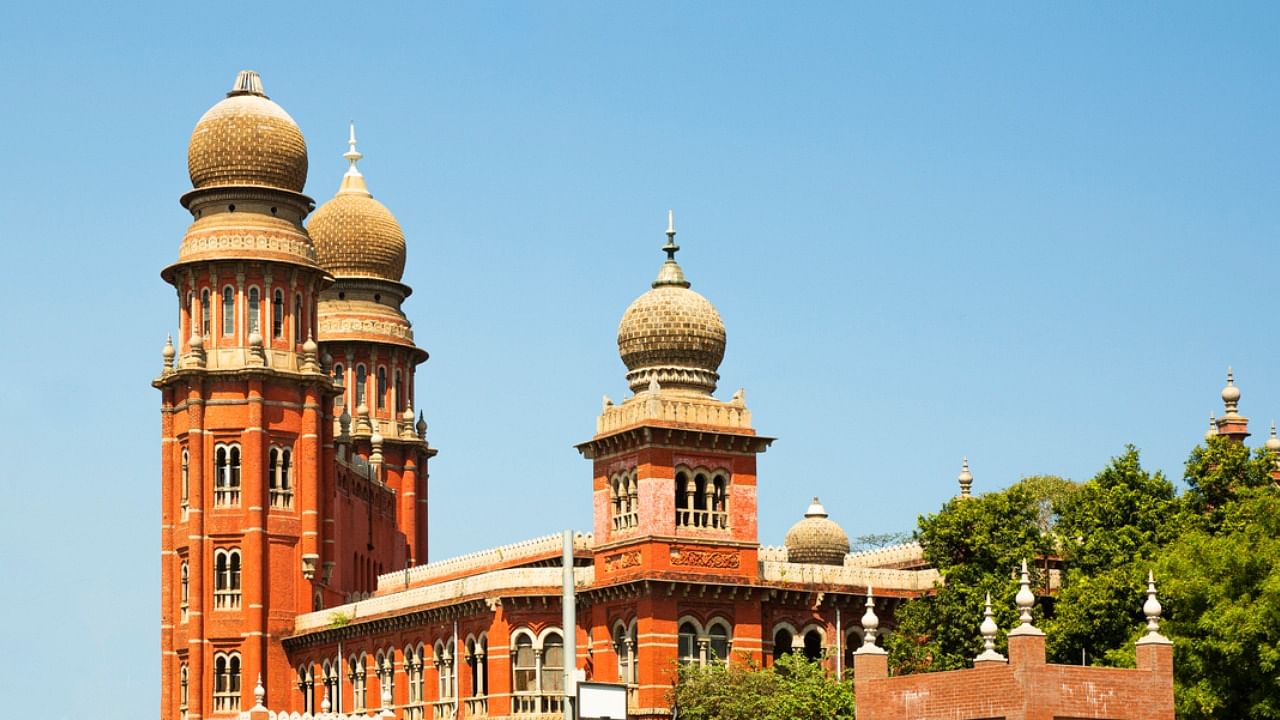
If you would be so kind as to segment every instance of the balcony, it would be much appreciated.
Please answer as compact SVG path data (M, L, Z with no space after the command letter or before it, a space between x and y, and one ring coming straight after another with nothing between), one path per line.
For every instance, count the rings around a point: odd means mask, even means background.
M432 718L435 720L453 720L456 716L456 707L454 698L450 698L432 703Z
M470 718L483 718L487 717L487 696L479 696L465 699L464 698L465 717Z
M522 718L564 717L564 699L563 694L512 694L512 716Z

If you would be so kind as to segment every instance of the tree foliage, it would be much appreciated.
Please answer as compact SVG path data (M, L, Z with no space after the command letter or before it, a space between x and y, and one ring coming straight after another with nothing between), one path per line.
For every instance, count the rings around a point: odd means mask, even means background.
M678 683L672 691L671 698L681 720L823 720L854 717L854 694L851 680L837 681L818 663L808 661L801 655L790 654L781 656L772 667L762 668L752 663L715 663L702 667L688 665L679 667Z

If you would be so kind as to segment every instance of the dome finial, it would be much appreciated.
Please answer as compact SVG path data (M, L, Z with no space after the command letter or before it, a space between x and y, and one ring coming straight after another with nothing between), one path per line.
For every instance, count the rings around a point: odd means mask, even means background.
M1019 626L1010 631L1009 635L1044 635L1041 631L1033 625L1032 609L1036 598L1030 588L1029 574L1027 562L1024 558L1021 563L1019 583L1020 587L1015 597L1015 603L1018 609L1020 622Z
M690 288L691 284L686 279L681 268L675 260L675 255L680 249L674 240L676 233L674 226L674 218L673 211L669 210L668 215L667 242L662 249L668 255L660 270L658 277L651 285L655 288L668 285Z
M976 657L974 661L987 661L1006 662L1005 658L995 650L995 643L998 627L993 618L994 614L992 608L990 593L988 592L985 599L985 608L983 614L984 618L980 626L980 633L983 639L984 649L982 653Z
M1216 416L1212 413L1209 414L1209 427L1205 434L1204 438L1207 441L1218 434L1217 423Z
M1234 377L1232 368L1229 366L1227 372L1227 383L1221 394L1225 409L1225 416L1229 417L1233 417L1237 415L1239 399L1241 394L1239 388L1234 385Z
M364 178L356 163L364 157L357 149L357 144L354 121L350 121L349 128L348 151L342 155L350 164L342 179L338 194L355 193L370 197Z
M966 498L971 497L971 490L973 478L969 468L967 456L962 459L962 470L958 477L958 481L960 488L960 497Z
M854 653L858 655L876 654L882 655L888 652L875 644L878 633L879 619L874 610L875 606L872 587L868 586L866 595L865 610L860 623L863 630L863 643Z
M227 93L227 97L232 97L242 95L254 95L266 98L264 87L259 74L255 71L251 70L243 70L238 73L231 90Z

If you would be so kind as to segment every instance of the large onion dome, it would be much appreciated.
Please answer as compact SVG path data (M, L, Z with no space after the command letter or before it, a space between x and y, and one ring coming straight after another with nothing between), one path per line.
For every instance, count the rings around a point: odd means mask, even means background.
M789 562L811 564L842 565L850 547L848 536L840 526L829 518L818 498L814 497L803 519L796 523L786 534L784 543L788 551Z
M678 247L674 242L675 231L669 215L668 242L664 249L668 256L650 290L639 297L627 308L620 322L617 339L620 356L628 370L627 379L633 392L641 392L655 379L661 387L707 394L714 391L719 378L717 370L724 356L726 340L725 327L715 307L703 296L692 290L675 258Z
M188 149L189 178L196 189L226 186L262 186L278 188L300 193L304 188L308 166L306 143L298 126L284 110L265 95L260 77L255 71L241 71L227 97L208 110L195 126Z
M362 156L356 149L355 132L352 124L348 152L344 154L350 165L334 198L325 203L314 212L308 225L308 229L316 248L319 264L337 278L371 278L399 282L404 274L406 247L404 234L395 217L384 205L373 198L356 163Z

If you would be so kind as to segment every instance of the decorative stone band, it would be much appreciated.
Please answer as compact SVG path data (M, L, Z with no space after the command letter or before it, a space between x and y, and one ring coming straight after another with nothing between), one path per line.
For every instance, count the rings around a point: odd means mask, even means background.
M676 423L685 423L712 427L751 430L751 412L742 404L732 402L725 403L710 397L705 398L665 395L660 390L657 394L647 391L636 394L621 404L607 407L597 420L597 434L604 434L652 420Z
M643 564L641 551L637 550L633 550L606 556L604 559L604 564L606 572L613 572L624 569L641 566Z
M378 593L392 592L440 578L455 576L470 570L492 568L496 566L517 564L535 558L550 556L559 557L562 551L562 534L553 534L418 566L408 570L394 571L378 577ZM574 551L590 551L594 546L593 534L588 533L574 533Z
M223 260L243 258L278 260L318 267L315 249L308 239L302 235L284 236L264 233L248 234L228 234L220 232L202 233L189 233L183 240L179 252L179 263L207 260Z
M509 591L528 595L530 590L544 590L558 595L563 582L563 573L561 567L541 567L498 570L405 590L298 616L294 626L295 635L328 629L338 623L346 624L395 612L425 608L467 598ZM594 567L574 568L575 584L580 587L593 585L595 578Z
M638 368L627 373L626 378L633 392L643 392L649 385L652 379L656 379L660 385L667 386L693 388L708 392L713 391L719 379L719 373L699 368L666 366Z
M935 569L917 570L903 570L872 568L862 568L763 561L761 565L761 576L764 581L790 584L871 587L881 590L924 591L942 583L942 576Z
M738 569L741 564L741 557L738 553L731 551L720 551L689 547L671 546L670 551L669 562L673 566L699 567L717 569Z
M278 713L264 708L256 709L248 711L241 711L236 720L367 720L383 717L379 709L371 709L364 713L347 714L343 713L320 713L314 714L282 711Z
M413 332L406 320L404 323L349 317L333 318L320 318L319 333L325 342L353 339L371 339L392 338L400 344L413 344Z
M844 562L844 567L857 568L870 568L919 562L923 561L923 549L916 541L902 544L872 549L847 555Z

